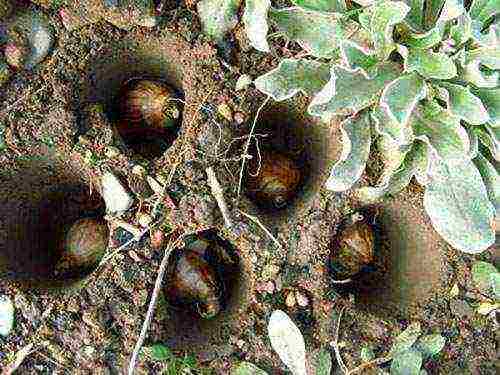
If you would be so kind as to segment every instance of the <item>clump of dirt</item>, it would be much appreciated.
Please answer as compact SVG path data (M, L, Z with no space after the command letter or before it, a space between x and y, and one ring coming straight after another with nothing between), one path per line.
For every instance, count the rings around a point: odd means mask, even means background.
M2 167L0 193L1 229L30 219L37 225L23 226L25 234L17 241L0 236L11 250L41 234L45 220L35 220L38 203L48 196L61 217L69 218L101 190L100 176L108 170L121 177L134 199L134 206L121 219L139 228L139 214L160 213L153 229L191 233L210 230L229 243L239 263L228 304L220 318L179 333L181 315L161 296L144 345L171 344L175 354L193 353L202 367L226 375L233 364L244 358L273 373L286 371L266 338L268 317L276 307L290 313L305 335L308 350L329 347L340 307L348 306L341 327L342 354L349 368L360 364L359 349L370 346L377 355L385 355L394 338L414 319L421 322L425 332L440 332L448 339L444 351L425 365L428 373L494 373L496 343L491 321L475 313L470 268L473 259L492 259L491 251L476 258L457 252L441 241L432 228L421 206L422 191L413 185L393 199L369 209L378 240L372 275L356 288L345 289L332 283L327 262L334 251L332 241L345 217L366 209L348 193L340 194L321 189L332 165L341 152L338 119L324 123L304 115L308 100L300 95L280 105L268 103L254 133L269 135L259 138L259 147L292 151L305 174L298 193L288 207L267 213L244 194L237 195L244 144L255 115L265 98L252 86L236 93L235 82L242 73L257 77L277 65L280 57L292 57L301 51L294 46L277 40L274 54L263 54L251 49L240 27L235 32L232 66L220 51L200 34L196 13L183 5L165 13L164 22L155 29L136 28L126 33L102 21L70 32L64 29L56 11L49 15L58 40L52 53L35 70L18 72L0 91L1 112L7 147L0 155ZM25 359L19 371L27 374L44 372L121 373L126 367L141 328L164 251L152 247L148 234L133 243L131 233L118 226L112 228L109 254L119 249L114 256L75 288L63 288L57 293L20 289L8 274L1 273L0 293L12 296L16 310L16 324L10 336L0 338L0 365L5 366L15 353L30 342L45 344ZM159 78L175 88L184 102L179 130L157 158L140 157L117 135L112 111L121 85L129 79L139 77ZM166 197L158 205L131 188L138 172L165 185ZM234 227L227 228L206 178L206 167L213 167L220 182ZM142 355L137 366L138 373L159 373L163 365ZM376 163L372 164L360 183L364 184L378 172ZM301 290L301 305L290 303L288 296ZM455 282L460 290L458 295L448 293ZM42 247L25 246L31 255ZM11 269L20 258L9 257ZM50 258L42 257L43 263L52 264ZM256 157L255 142L250 151ZM274 238L262 229L263 224Z

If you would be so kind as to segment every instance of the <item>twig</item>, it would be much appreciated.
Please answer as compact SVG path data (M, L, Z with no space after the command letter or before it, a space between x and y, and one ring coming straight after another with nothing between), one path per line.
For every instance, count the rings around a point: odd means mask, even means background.
M351 280L353 279L348 278L348 279L341 280L337 280L331 279L330 281L334 284L347 284L353 281Z
M128 375L133 375L137 359L147 334L156 306L157 301L162 284L164 275L165 274L170 256L173 250L179 241L184 236L180 236L174 241L170 241L165 249L165 253L159 268L155 284L144 322L138 339L134 348L129 364Z
M341 368L341 369L344 374L348 374L350 372L349 371L342 358L338 347L338 340L339 336L341 319L344 312L346 308L347 307L343 306L340 312L338 317L334 335L334 339L332 343L332 344L337 362Z
M231 228L233 225L229 212L227 204L224 198L223 191L212 167L209 167L205 169L207 176L208 180L208 184L210 187L213 195L216 200L223 217L226 227Z
M249 151L251 141L260 113L265 106L266 106L270 99L269 95L258 109L251 128L249 136L246 143L243 155L247 155ZM239 180L237 194L238 198L241 194L242 182L243 181L244 171L247 157L242 158L242 163L239 176Z
M16 354L13 361L8 364L2 371L1 375L10 375L14 373L19 367L26 358L27 357L34 352L38 350L38 348L33 348L33 343L30 343L19 350Z
M374 366L383 364L390 361L393 358L389 357L380 357L382 358L377 358L371 361L363 363L357 367L347 372L347 375L358 373L367 368Z
M252 215L248 214L241 210L238 210L241 214L249 219L258 225L270 238L278 247L280 250L284 248L282 245L276 238L262 223L257 217Z

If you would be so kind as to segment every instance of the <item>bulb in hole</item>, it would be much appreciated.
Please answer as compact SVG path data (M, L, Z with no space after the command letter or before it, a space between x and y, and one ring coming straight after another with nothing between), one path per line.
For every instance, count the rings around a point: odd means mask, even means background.
M151 130L156 131L164 131L175 127L180 117L179 103L175 98L175 94L174 90L162 82L150 80L131 80L124 86L120 104L122 131L132 131L137 127L147 127Z
M374 232L371 226L363 221L357 221L345 227L340 233L331 257L331 262L335 277L339 279L347 279L359 273L362 268L373 262L374 250Z
M175 305L185 305L205 319L210 319L215 317L221 310L222 283L214 267L206 261L200 253L189 249L184 249L177 254L174 267L166 289L166 294L169 302Z
M263 151L261 154L261 161L259 166L258 155L253 158L249 166L250 171L247 175L247 183L248 193L260 203L268 205L269 204L276 208L283 208L292 200L297 193L301 179L301 171L295 161L286 155L278 152L270 151ZM256 175L252 175L253 170L259 173Z
M62 245L61 258L56 266L56 271L61 274L72 273L73 271L86 270L98 264L105 252L107 248L109 237L109 231L106 222L103 220L88 218L77 220L73 223L65 235Z

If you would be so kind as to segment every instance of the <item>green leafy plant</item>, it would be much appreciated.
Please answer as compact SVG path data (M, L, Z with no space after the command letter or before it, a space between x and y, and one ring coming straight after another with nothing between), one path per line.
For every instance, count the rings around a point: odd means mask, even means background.
M424 206L437 232L454 247L468 253L479 253L494 243L494 216L500 209L500 37L500 0L474 0L464 3L460 0L423 0L419 1L357 0L353 3L342 0L292 0L293 7L281 9L273 8L269 0L246 0L243 21L250 42L258 51L269 52L269 29L301 46L307 57L282 60L278 67L254 80L258 90L277 101L287 100L300 92L312 98L307 113L327 120L337 116L341 121L343 151L326 183L327 189L339 192L354 188L357 196L366 203L372 203L399 192L409 184L413 177L425 188ZM384 169L376 186L362 187L355 185L362 175L375 144L384 162Z
M203 369L199 368L196 358L191 355L185 355L181 357L175 356L168 347L162 344L155 344L151 346L142 348L142 353L154 361L164 363L165 365L161 373L165 375L191 374L196 375L208 375L212 373L209 369Z
M483 261L478 261L473 264L472 269L472 278L475 286L481 295L478 302L477 311L480 314L485 315L489 315L496 320L496 314L500 309L500 274L494 265Z

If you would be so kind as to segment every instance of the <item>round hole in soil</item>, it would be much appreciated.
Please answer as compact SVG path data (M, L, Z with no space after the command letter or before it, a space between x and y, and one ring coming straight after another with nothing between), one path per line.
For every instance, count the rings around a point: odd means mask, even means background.
M258 121L255 133L257 141L253 142L250 151L252 158L248 163L245 179L245 190L246 194L262 213L271 221L288 217L295 214L302 208L306 207L323 183L325 168L333 145L329 136L329 127L313 118L304 117L303 113L285 105L274 105L263 113Z
M15 281L28 288L49 288L71 284L89 275L96 267L100 257L95 262L82 264L69 261L66 249L68 232L80 219L100 223L101 247L105 250L109 236L107 225L103 222L104 204L98 192L89 196L89 187L75 176L66 174L63 166L57 167L49 161L29 161L20 169L12 173L0 173L0 273L4 279Z
M171 256L164 287L164 295L167 302L169 317L166 321L167 342L174 348L185 348L192 349L192 345L202 345L223 339L224 330L228 328L233 320L243 294L243 286L240 261L233 246L226 240L220 237L215 230L207 230L191 236L186 239L184 248L174 250Z
M153 160L162 156L174 142L178 135L182 122L184 95L182 88L182 73L179 67L164 50L158 41L142 42L129 40L111 48L94 61L89 77L90 84L86 92L87 101L103 103L106 114L123 146L129 150L133 155L149 160Z

